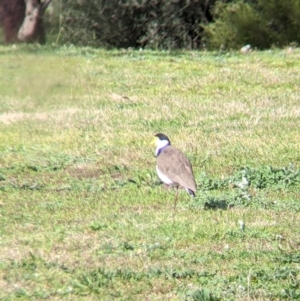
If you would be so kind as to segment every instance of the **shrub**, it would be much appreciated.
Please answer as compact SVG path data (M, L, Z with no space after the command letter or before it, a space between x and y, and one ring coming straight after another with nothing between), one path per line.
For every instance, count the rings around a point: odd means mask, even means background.
M69 42L78 44L117 47L140 47L163 48L199 48L203 30L203 25L211 21L210 8L216 0L122 0L112 0L108 1L104 0L82 0L80 1L68 0L63 3L64 20L63 33L63 40Z
M280 46L285 46L290 43L295 42L300 43L300 0L294 0L279 1L275 0L259 0L247 1L239 0L229 3L225 3L222 1L218 1L215 6L213 12L213 17L215 21L205 27L205 38L208 44L209 48L217 48L221 47L230 48L238 48L246 44L250 44L253 46L261 49L268 48L273 45Z

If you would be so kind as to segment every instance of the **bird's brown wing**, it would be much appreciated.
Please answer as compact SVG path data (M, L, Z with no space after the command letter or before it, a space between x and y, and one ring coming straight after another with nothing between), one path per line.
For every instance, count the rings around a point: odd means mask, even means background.
M172 146L167 146L169 147L164 148L157 158L157 165L160 171L168 177L169 179L183 187L192 190L195 194L196 190L196 185L191 164L187 157L178 149Z

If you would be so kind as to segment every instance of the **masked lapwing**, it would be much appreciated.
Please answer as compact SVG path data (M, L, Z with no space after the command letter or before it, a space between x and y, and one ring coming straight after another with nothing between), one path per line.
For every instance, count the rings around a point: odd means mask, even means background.
M158 176L162 182L169 186L175 186L176 190L174 202L174 211L177 203L178 195L178 188L183 187L190 195L194 197L196 192L196 185L194 177L193 172L192 166L189 160L182 151L172 146L170 140L165 134L159 133L155 135L156 152L156 156L157 160L156 169Z

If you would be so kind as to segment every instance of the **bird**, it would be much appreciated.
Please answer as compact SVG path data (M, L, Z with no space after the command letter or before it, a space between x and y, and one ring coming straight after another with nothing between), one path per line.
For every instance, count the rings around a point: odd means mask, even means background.
M158 176L162 182L169 186L176 186L176 191L174 199L174 209L175 211L178 198L178 188L182 187L193 197L195 197L197 189L193 172L192 166L189 160L183 152L177 148L172 146L169 137L162 133L158 133L154 135L154 142L156 146L156 152L155 150L156 160L156 171Z

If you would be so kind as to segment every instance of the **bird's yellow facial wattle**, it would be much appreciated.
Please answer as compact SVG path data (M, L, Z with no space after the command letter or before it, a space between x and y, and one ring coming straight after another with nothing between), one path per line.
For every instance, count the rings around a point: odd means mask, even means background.
M159 138L158 137L154 137L154 138L151 142L150 144L153 145L158 146L158 144L159 140L158 142Z

